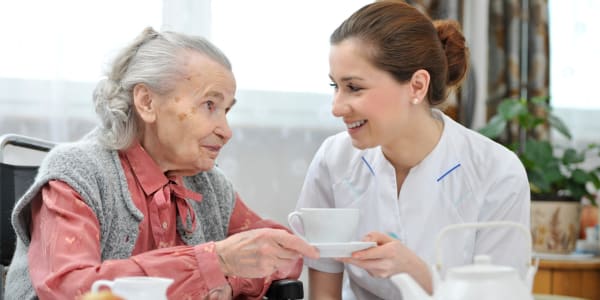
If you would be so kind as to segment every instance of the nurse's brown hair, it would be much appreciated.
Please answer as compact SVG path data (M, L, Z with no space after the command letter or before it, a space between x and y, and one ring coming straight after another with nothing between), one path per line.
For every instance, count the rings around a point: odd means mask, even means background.
M435 105L442 103L447 97L449 88L458 86L465 77L468 67L468 49L458 21L444 20L432 21L415 8L403 2L397 1L380 1L365 6L354 13L339 26L332 34L329 41L333 46L351 38L363 43L364 54L371 63L378 68L388 72L398 81L402 83L409 81L416 70L423 69L429 72L431 79L427 97L430 104Z

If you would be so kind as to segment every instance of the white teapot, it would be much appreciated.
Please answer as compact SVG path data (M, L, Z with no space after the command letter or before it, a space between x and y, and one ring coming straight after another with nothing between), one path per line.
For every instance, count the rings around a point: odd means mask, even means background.
M524 283L515 269L507 266L493 265L489 256L485 255L479 255L474 257L474 264L448 269L445 280L441 280L439 272L441 268L441 254L439 250L439 244L442 236L448 231L457 229L506 226L515 227L526 234L529 251L531 247L531 237L529 231L519 223L501 221L503 222L473 223L456 224L445 227L438 236L436 243L437 268L432 268L433 282L433 297L428 295L410 275L403 273L392 276L391 280L401 291L404 300L504 300L508 299L515 300L534 300L531 291L535 274L537 270L537 262L534 266L529 259L527 263L529 265Z

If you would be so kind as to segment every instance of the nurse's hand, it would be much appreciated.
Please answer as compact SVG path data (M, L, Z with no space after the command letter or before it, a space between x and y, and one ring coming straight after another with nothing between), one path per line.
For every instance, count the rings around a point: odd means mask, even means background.
M371 232L364 237L362 241L372 241L377 243L377 247L370 248L360 251L354 252L350 258L339 258L336 260L350 264L355 265L366 270L372 276L382 278L386 278L398 273L408 273L419 282L421 286L431 294L432 290L432 280L428 265L411 250L400 242L400 241L380 232Z

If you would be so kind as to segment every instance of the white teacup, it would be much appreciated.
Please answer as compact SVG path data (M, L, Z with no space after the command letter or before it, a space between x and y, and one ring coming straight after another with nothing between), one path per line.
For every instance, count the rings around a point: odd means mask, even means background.
M359 221L359 210L355 208L300 208L299 211L291 212L288 216L288 222L292 231L297 235L303 238L310 243L341 243L357 241L357 229ZM294 223L300 223L303 230L296 229ZM294 219L298 219L300 222L294 222Z
M99 291L100 287L108 287L112 292L114 294L127 300L167 300L167 288L173 283L173 279L168 278L156 277L132 276L130 277L120 277L113 280L98 280L93 283L91 291L95 293Z

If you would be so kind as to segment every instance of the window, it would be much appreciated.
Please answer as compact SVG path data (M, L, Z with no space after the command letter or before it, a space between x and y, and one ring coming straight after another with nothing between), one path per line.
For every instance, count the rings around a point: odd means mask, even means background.
M372 1L356 0L321 1L315 0L303 1L257 0L249 1L220 0L211 2L212 7L210 39L225 52L232 62L238 85L238 103L231 113L231 120L233 124L259 123L261 125L314 127L313 126L341 127L342 123L331 115L331 103L333 90L330 86L328 57L329 51L329 36L338 25L355 10Z
M61 128L65 125L57 123L69 118L83 118L96 121L91 103L93 90L105 66L114 54L147 26L205 35L227 54L232 61L238 84L238 103L230 116L231 125L248 123L271 126L317 126L330 128L343 125L330 114L332 89L329 85L328 70L329 35L349 14L370 1L365 0L307 1L256 0L250 1L228 0L190 0L76 1L72 0L38 1L8 1L0 3L0 32L4 41L0 58L0 116L11 115L62 120L53 122L50 127ZM71 139L69 134L52 133L52 140ZM5 127L3 132L20 131ZM47 134L30 133L37 136L47 136Z
M354 11L370 1L361 0L347 1L297 1L263 0L244 1L230 0L212 1L211 40L219 46L232 60L240 89L276 91L305 92L331 94L332 90L329 84L328 71L329 37L333 30L348 16Z
M600 124L597 120L600 115L600 95L596 87L598 85L596 73L600 70L600 61L598 57L600 50L600 42L597 38L597 34L600 30L600 1L594 0L575 0L571 1L549 0L550 59L550 90L551 100L556 113L566 122L573 134L575 142L580 143L598 142L598 132L600 132Z
M146 26L152 25L161 28L161 0L146 1L142 0L124 1L115 0L97 1L80 1L56 0L54 1L5 1L0 6L0 28L4 40L0 60L0 78L8 78L42 80L62 80L80 82L95 82L100 77L102 64L112 52L128 42ZM144 7L144 13L135 13L140 7Z
M131 40L146 26L161 27L162 19L162 0L143 0L121 1L117 0L91 1L60 0L50 1L26 1L0 1L0 34L2 41L0 52L0 134L15 132L50 139L56 141L70 140L80 137L83 131L89 130L96 119L92 104L92 93L105 65L115 52Z
M571 1L551 0L549 4L550 53L551 67L550 75L552 100L555 107L590 109L600 109L599 95L596 88L598 84L597 73L600 68L600 40L596 37L600 29L600 1L594 0L575 0Z

